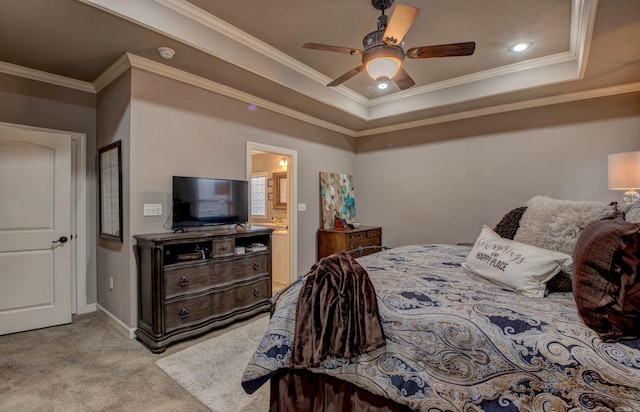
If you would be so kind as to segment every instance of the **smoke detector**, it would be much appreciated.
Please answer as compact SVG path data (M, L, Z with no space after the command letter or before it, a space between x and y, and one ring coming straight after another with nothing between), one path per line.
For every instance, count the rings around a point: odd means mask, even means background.
M157 50L162 58L169 60L173 58L175 54L175 52L173 49L166 47L159 47Z

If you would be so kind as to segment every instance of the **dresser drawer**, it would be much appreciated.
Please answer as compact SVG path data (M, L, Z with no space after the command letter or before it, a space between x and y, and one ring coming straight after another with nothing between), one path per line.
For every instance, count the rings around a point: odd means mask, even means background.
M381 230L377 229L364 232L349 234L347 245L349 250L362 246L381 245Z
M376 238L367 238L369 239L364 239L360 241L354 242L353 241L353 246L356 247L363 246L361 247L368 246L381 246L380 241L380 239Z
M217 238L213 239L212 244L212 257L219 257L230 256L234 255L235 247L235 240L231 236L226 238Z
M165 334L183 327L187 327L205 320L213 314L217 317L222 317L235 311L253 306L267 300L270 296L269 290L270 282L268 276L251 281L236 285L233 287L216 290L200 295L192 295L165 304Z
M355 241L353 245L349 250L353 250L362 247L364 248L368 246L381 246L379 240L375 238L370 238L372 239L365 239L356 243ZM363 255L375 252L375 250L364 250L363 249L362 254ZM357 251L352 254L352 256L358 256L361 254Z
M269 254L265 252L258 252L254 254L246 255L241 258L237 258L234 264L234 280L245 279L254 277L260 274L264 274L269 272Z
M203 262L202 264L168 268L165 269L164 284L165 298L169 299L182 294L194 293L205 289L253 278L260 274L269 273L268 260L268 253L261 253L249 256L234 257L212 261Z
M191 293L206 289L211 284L211 278L215 275L215 271L212 271L212 266L210 261L202 261L202 263L166 268L164 272L164 292L165 298L170 298L178 294Z
M373 230L368 230L366 233L367 238L372 238L374 237L381 238L382 235L381 230L382 229L371 229Z
M363 231L359 232L347 233L347 239L349 243L356 241L364 239L367 237L367 233Z

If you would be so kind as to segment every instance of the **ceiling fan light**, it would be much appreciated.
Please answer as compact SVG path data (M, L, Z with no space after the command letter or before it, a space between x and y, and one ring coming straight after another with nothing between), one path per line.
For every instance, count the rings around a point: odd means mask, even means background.
M373 59L366 64L366 69L370 77L375 80L388 80L393 78L399 70L401 63L399 59L392 57L380 57Z

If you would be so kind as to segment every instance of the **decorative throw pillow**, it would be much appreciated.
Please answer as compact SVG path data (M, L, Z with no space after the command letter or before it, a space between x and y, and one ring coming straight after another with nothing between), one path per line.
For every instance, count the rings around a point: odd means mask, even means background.
M547 282L547 291L550 293L568 292L572 292L572 286L573 280L571 274L564 271L561 271L555 276Z
M509 239L513 239L520 225L520 220L527 208L525 205L511 210L505 214L501 220L492 230L503 238ZM561 270L557 275L550 279L547 284L547 290L549 293L564 292L572 292L572 280L571 275Z
M485 225L482 229L481 233L463 265L466 270L499 284L515 290L524 295L532 297L543 297L545 293L546 283L560 271L569 269L572 263L572 257L566 254L543 249L511 240L502 238Z
M622 338L640 337L640 224L627 223L621 218L603 220L590 224L580 235L576 248L573 281L574 299L584 323L596 331L603 340L616 340Z
M589 224L604 218L611 217L616 213L616 205L604 202L590 201L579 201L559 200L541 196L535 196L526 203L527 208L520 220L520 225L513 240L542 248L572 255L580 232Z
M640 201L636 201L636 202L628 206L624 212L624 220L628 222L635 223L640 223Z
M519 223L521 218L523 214L527 208L523 206L514 209L506 213L501 220L495 227L493 231L503 238L513 239L519 227Z

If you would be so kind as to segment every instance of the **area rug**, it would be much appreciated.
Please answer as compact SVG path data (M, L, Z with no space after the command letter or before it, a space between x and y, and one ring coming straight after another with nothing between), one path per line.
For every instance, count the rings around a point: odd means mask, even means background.
M234 329L156 361L156 365L196 398L214 412L267 411L269 407L269 385L265 384L258 391L251 395L246 394L241 386L241 378L245 368L262 337L268 323L269 316L265 315L240 327Z

